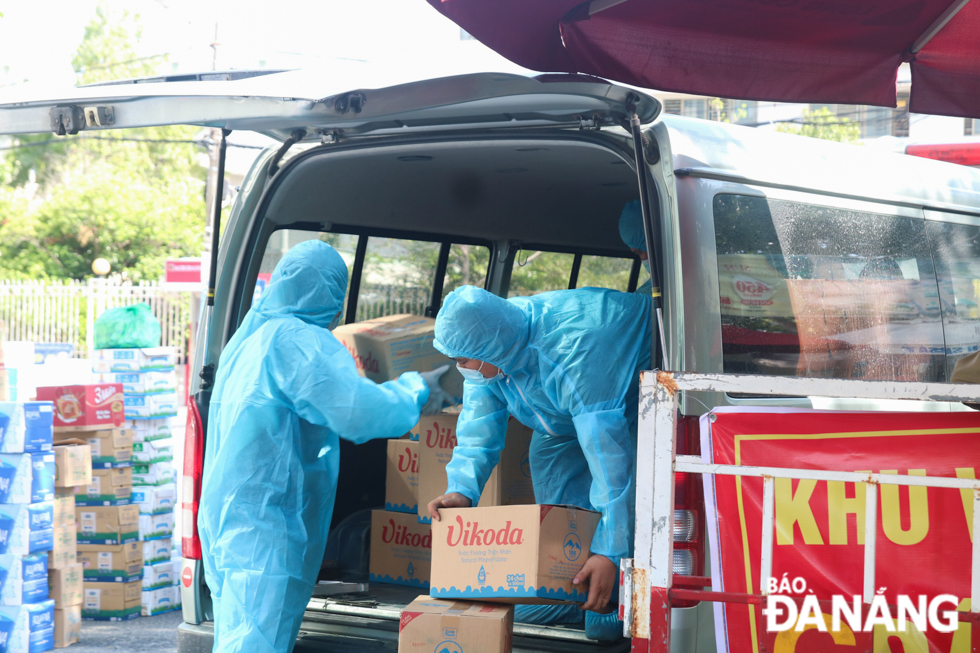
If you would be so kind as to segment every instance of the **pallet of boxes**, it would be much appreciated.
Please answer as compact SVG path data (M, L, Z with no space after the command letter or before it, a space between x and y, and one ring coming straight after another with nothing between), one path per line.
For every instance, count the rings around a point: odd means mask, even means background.
M178 412L176 365L176 350L170 346L139 349L109 349L97 351L93 364L100 380L118 383L123 386L126 424L132 435L132 502L138 518L139 557L141 568L141 612L144 617L179 609L180 595L173 560L174 508L176 499L171 422Z
M138 510L131 504L132 484L132 433L124 427L123 390L119 383L96 383L83 385L38 388L38 396L54 401L54 429L55 449L78 447L87 449L92 464L88 483L76 484L72 487L74 498L74 535L77 545L77 559L83 582L82 619L112 621L135 619L140 615L140 587L142 575L141 549L138 543Z
M58 615L49 585L50 553L55 546L55 525L57 520L70 522L73 517L57 513L55 500L55 454L52 450L53 405L45 401L11 402L0 402L0 640L5 651L48 651L56 645L55 628L60 617L63 626L75 604L55 590L54 597L60 600ZM64 646L73 640L62 630L57 644ZM77 639L77 616L73 624ZM62 511L65 506L62 502L57 508Z
M585 561L599 514L565 506L535 506L528 457L532 431L511 417L506 427L505 446L475 508L444 510L442 521L432 525L426 505L447 491L446 467L457 444L456 431L459 407L423 418L406 436L388 442L385 509L372 512L369 581L399 584L428 590L431 596L422 595L403 610L399 630L399 651L433 650L439 653L466 650L510 652L512 641L514 603L582 602L586 595L570 582ZM400 315L339 327L333 331L354 358L360 372L378 383L392 379L407 371L427 371L452 362L433 348L434 319ZM453 396L462 396L462 380L452 368L441 382Z

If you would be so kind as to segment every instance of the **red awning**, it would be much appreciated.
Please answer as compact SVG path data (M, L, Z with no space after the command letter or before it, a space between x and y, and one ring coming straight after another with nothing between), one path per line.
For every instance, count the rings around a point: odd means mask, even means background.
M583 3L579 0L427 0L434 7L480 41L522 67L545 72L573 72L589 74L645 88L739 99L789 102L863 104L895 107L897 70L903 60L912 63L911 112L980 118L980 0L835 0L596 0Z

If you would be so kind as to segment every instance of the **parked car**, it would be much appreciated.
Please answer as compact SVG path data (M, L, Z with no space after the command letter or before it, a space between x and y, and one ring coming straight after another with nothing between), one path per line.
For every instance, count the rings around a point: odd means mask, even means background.
M412 248L429 252L436 263L426 279L428 316L437 314L449 286L445 270L466 267L469 280L503 296L580 286L580 279L631 292L646 273L619 238L617 223L622 206L640 196L633 139L624 125L635 110L648 140L642 148L652 221L647 227L662 288L664 342L650 342L658 365L673 370L944 381L958 358L980 344L980 320L973 311L923 312L914 321L910 307L926 303L921 289L980 265L980 170L726 124L660 115L661 104L650 95L593 78L563 75L532 78L500 74L478 74L370 88L319 83L296 90L297 76L287 73L221 82L192 81L79 88L66 95L0 106L0 134L78 128L99 129L179 123L262 131L285 144L262 152L246 177L222 232L213 308L196 344L181 491L184 529L181 583L184 618L178 640L181 653L210 650L213 630L195 523L202 474L210 387L219 355L250 307L258 280L297 242L319 237L349 248L352 273L345 316L353 321L360 299L381 296L365 281L390 253ZM419 590L373 583L366 593L311 599L295 650L312 651L396 650L399 612ZM367 526L363 511L383 505L385 443L344 444L330 550L337 578L360 579ZM679 479L675 520L691 526L675 537L674 572L708 574L703 495L698 478ZM704 393L685 397L678 453L698 453L697 416L714 406L747 404L878 409L886 404L800 397L764 398ZM514 651L627 651L630 644L600 645L571 627L516 626ZM671 650L702 653L715 650L711 605L692 603L675 605ZM974 282L939 285L940 293L969 292L980 287ZM860 275L859 271L886 258L890 274ZM960 307L978 297L941 297L943 305ZM544 260L553 273L543 281L530 271ZM971 324L943 330L951 317ZM924 404L926 410L952 410L949 404ZM554 269L568 272L556 283Z

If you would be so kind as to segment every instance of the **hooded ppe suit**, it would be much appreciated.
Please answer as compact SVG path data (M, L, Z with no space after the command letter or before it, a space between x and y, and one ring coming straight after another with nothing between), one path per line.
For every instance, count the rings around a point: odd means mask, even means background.
M440 311L435 327L435 347L450 357L478 359L499 367L503 375L486 382L465 381L463 407L457 426L457 446L447 468L449 493L458 492L475 504L504 447L508 413L534 430L529 456L536 502L570 504L598 509L603 514L591 545L592 553L603 555L616 564L632 550L633 534L635 445L639 372L649 366L651 334L651 299L647 296L594 288L552 292L507 300L469 285L451 292Z
M278 264L265 291L222 353L210 405L199 527L206 580L213 596L215 621L214 650L256 653L291 651L320 568L332 515L338 475L340 437L356 443L406 434L417 421L430 392L420 376L414 372L380 385L359 376L349 352L327 329L344 303L348 269L337 251L321 241L308 241L295 246Z
M646 252L647 248L642 220L642 213L640 200L635 200L626 204L622 210L619 222L619 229L622 241L630 248ZM652 281L648 279L634 291L646 295L652 295ZM649 274L648 261L644 266Z

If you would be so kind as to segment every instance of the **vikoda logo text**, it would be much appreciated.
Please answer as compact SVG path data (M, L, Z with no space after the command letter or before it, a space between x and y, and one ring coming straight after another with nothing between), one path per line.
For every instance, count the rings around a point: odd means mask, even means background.
M431 549L431 532L427 532L424 536L417 533L411 533L404 525L396 525L391 518L389 524L382 527L382 541L387 544L393 543L396 545L418 547Z
M504 527L497 530L492 528L480 529L478 522L466 522L464 527L462 516L456 516L457 526L448 526L447 537L447 544L451 547L458 547L461 542L463 546L506 545L519 545L523 543L523 528L511 528L512 521L507 521Z

